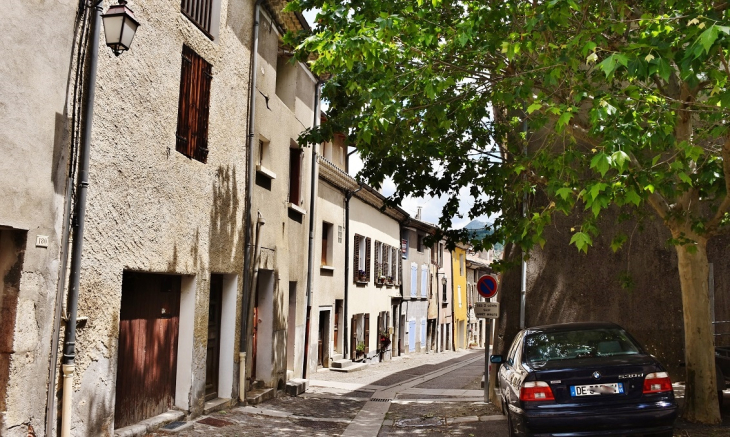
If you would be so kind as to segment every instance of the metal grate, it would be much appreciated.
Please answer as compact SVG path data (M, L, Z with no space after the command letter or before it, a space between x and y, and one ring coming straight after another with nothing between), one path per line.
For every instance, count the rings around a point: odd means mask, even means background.
M186 422L182 421L175 421L173 422L172 422L163 427L162 428L162 429L167 430L173 430L178 428L186 424Z
M369 400L373 402L391 402L392 400L393 399L379 398L370 398Z

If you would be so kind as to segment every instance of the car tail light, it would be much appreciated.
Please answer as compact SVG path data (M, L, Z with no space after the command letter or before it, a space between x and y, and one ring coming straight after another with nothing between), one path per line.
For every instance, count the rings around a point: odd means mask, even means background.
M657 372L648 374L645 378L643 386L643 394L652 393L656 393L672 391L672 386L670 378L666 372Z
M527 382L524 382L520 391L520 401L540 401L555 400L550 386L546 382L540 381L531 381Z

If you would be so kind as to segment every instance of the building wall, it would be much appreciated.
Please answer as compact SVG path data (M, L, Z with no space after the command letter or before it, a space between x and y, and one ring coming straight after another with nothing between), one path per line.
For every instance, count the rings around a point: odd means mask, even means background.
M254 161L268 169L276 177L270 178L258 171L252 193L252 210L258 212L266 221L259 234L261 250L273 254L273 264L259 267L272 270L275 278L273 290L265 291L273 294L273 307L260 315L272 319L272 336L261 335L258 339L257 359L271 360L270 372L259 368L255 377L269 387L277 387L291 376L300 378L303 373L304 345L306 321L306 291L310 205L310 177L312 161L312 148L302 147L300 181L301 202L293 208L289 205L289 192L290 148L300 148L295 142L302 131L313 125L314 115L315 78L299 63L292 64L286 59L276 57L281 36L269 16L262 11L259 37L257 83ZM267 143L268 150L261 158L258 141ZM289 291L297 293L295 299L289 299ZM289 304L295 302L296 308L290 311ZM252 363L247 363L247 372L251 371ZM291 325L289 319L292 315L296 319ZM296 332L288 332L291 326ZM293 352L295 357L287 356Z
M3 153L0 163L0 236L6 244L0 243L0 264L11 263L9 270L2 270L0 293L0 436L25 436L31 427L38 436L45 435L45 410L48 385L50 352L59 270L59 260L66 189L69 151L70 110L67 106L75 21L78 2L32 2L10 0L0 3L2 42L0 46L0 73L4 79L0 83L0 143ZM36 245L36 236L48 236L47 247Z
M90 318L85 328L78 330L73 427L78 435L110 435L113 430L120 308L123 271L134 271L183 275L176 394L176 406L196 416L203 411L210 274L226 274L228 285L235 287L234 339L230 339L226 356L237 361L238 333L243 255L243 214L246 174L245 150L252 11L251 2L221 1L219 37L212 41L180 12L180 2L139 0L129 4L141 24L131 50L116 58L105 46L100 49L90 168L90 180L78 315ZM207 164L190 159L175 150L183 43L212 65ZM228 396L237 397L237 377ZM232 373L239 366L226 362Z
M460 247L456 247L452 253L453 277L453 290L454 296L453 301L454 323L454 338L456 341L456 349L460 348L464 349L468 346L466 337L467 333L467 315L468 305L466 296L467 290L466 265L466 251Z
M406 324L413 320L415 321L415 352L426 352L426 343L421 341L426 337L424 331L427 325L422 322L428 318L428 299L430 272L431 248L423 244L420 252L417 247L419 232L411 228L402 228L402 238L409 240L406 257L403 261L403 302L401 306L401 314L405 315ZM415 297L412 293L412 267L415 263L416 269ZM409 343L411 337L407 334L404 342L407 346L403 349L407 354L413 347ZM423 294L424 280L424 268L426 273L425 295ZM421 238L425 237L425 233L421 233Z
M373 256L370 258L371 277L369 282L365 284L355 282L352 270L346 281L350 281L349 292L349 305L346 323L350 323L353 314L370 313L370 329L369 356L377 355L376 351L378 346L377 317L381 311L391 312L391 297L398 296L400 292L398 287L392 286L375 286L374 281ZM354 238L356 234L371 238L371 251L374 251L374 244L376 240L395 247L400 247L400 225L397 221L356 197L353 197L350 202L350 254L349 258L352 262L354 254ZM348 337L351 335L348 324Z
M321 309L330 309L330 322L328 332L327 356L332 357L336 348L341 352L344 332L342 328L344 321L340 318L338 345L334 345L335 300L344 300L345 240L344 206L345 198L343 192L321 179L318 182L318 190L315 225L313 282L312 313L316 315L311 324L312 343L316 344L318 340L319 314ZM327 260L327 265L322 265L322 240L323 222L329 222L332 226L331 256ZM315 347L308 358L310 371L315 370L317 363L317 351ZM330 363L323 363L328 367Z

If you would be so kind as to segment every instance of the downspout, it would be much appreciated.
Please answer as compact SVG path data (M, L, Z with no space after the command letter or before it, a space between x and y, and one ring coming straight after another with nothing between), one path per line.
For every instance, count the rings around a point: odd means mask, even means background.
M451 297L452 297L451 302L451 315L452 317L451 322L452 336L451 334L452 346L452 351L456 352L456 346L455 333L457 332L455 314L455 300L453 299L456 288L454 286L454 266L453 251L450 264L451 274L452 281L451 282L451 290L452 288Z
M308 366L307 362L308 358L309 340L311 327L309 322L311 318L312 292L312 286L314 241L315 209L316 205L315 198L315 191L317 179L316 166L317 162L318 144L314 144L312 150L312 154L310 198L310 213L309 234L308 257L308 267L306 291L307 297L307 309L306 320L305 343L302 378L306 379ZM319 126L320 114L319 116L320 106L320 90L322 82L319 79L315 86L314 116L313 127Z
M252 243L251 228L251 209L252 205L251 196L255 181L254 176L255 169L253 151L253 141L255 134L255 113L257 73L257 60L260 20L260 10L263 0L257 0L255 4L253 38L251 56L251 72L249 92L249 109L248 132L246 144L247 150L247 176L245 204L245 240L242 307L239 355L239 401L245 401L246 360L248 329L248 321L252 313L251 302L254 291L255 279L251 273L251 261L252 257L251 250Z
M71 437L71 423L73 384L73 378L75 370L75 355L76 327L79 293L80 271L83 242L86 197L89 185L88 177L89 169L89 158L92 130L99 41L99 23L102 11L101 0L97 0L91 11L88 86L84 99L84 124L82 144L79 151L76 211L73 224L74 230L71 257L68 303L68 311L63 351L62 369L63 373L63 391L61 437Z
M361 184L355 191L346 191L345 196L345 262L344 277L345 281L344 290L343 315L343 356L346 357L348 353L348 306L349 284L349 266L350 259L349 255L350 227L350 222L349 218L350 208L349 206L351 197L363 188Z

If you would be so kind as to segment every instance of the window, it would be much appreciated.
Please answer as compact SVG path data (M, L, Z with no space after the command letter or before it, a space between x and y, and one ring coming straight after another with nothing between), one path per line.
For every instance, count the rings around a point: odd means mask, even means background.
M370 266L371 248L370 250L371 239L356 234L354 238L353 259L353 273L355 282L369 282L370 278Z
M383 243L376 240L375 243L375 257L374 261L375 277L375 284L383 284L385 280L385 275L383 267L383 259L382 255Z
M440 268L443 267L443 259L444 245L443 243L439 243L438 254L438 265Z
M460 308L462 307L462 303L461 286L459 285L457 286L458 304Z
M392 246L391 251L391 277L394 284L399 284L399 273L400 267L399 267L401 260L398 254L398 249Z
M461 254L459 256L459 268L460 276L464 276L464 256L465 255Z
M338 243L342 243L342 241L343 227L338 225Z
M418 267L416 263L412 263L411 266L411 285L410 289L411 291L410 296L412 297L416 297L418 288L417 289L418 275Z
M181 0L181 12L203 32L207 36L211 39L217 38L217 29L219 25L220 4L220 0Z
M424 251L423 242L423 236L421 235L417 235L417 250L418 252L422 252Z
M333 244L333 225L327 222L323 222L322 227L322 243L321 248L322 252L321 257L321 266L329 266L332 264L333 258L332 248Z
M186 156L204 163L207 161L208 151L208 125L212 71L212 66L190 48L183 45L177 132L176 139L176 150Z
M298 146L290 148L290 158L289 181L289 203L298 207L302 204L303 200L301 197L301 172L302 150Z
M442 303L446 304L447 302L448 304L447 284L447 281L444 279L442 282L442 288L443 292L442 299Z

